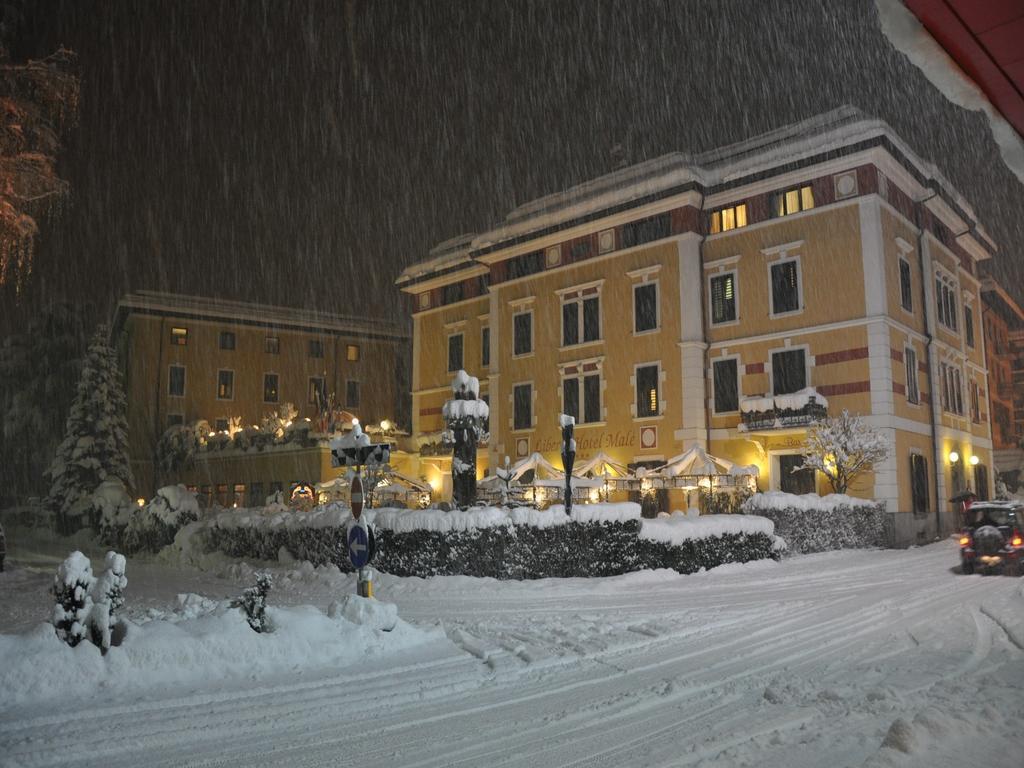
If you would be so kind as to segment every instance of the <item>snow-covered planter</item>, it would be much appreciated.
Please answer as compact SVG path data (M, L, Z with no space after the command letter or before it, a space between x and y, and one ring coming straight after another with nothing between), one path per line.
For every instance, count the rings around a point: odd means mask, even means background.
M757 493L744 503L744 513L769 518L775 523L775 532L787 542L789 553L808 553L851 548L889 547L890 535L885 503L855 498L846 495L832 494L821 497L815 494L797 495L778 492Z
M145 506L134 510L125 526L113 529L107 540L109 544L119 545L130 554L141 551L155 552L172 543L178 531L186 525L199 519L199 506L195 494L179 484L160 488L153 499Z
M641 531L640 506L631 503L579 505L568 516L558 504L543 512L530 508L476 507L461 511L379 509L363 511L375 528L378 554L373 567L396 576L462 575L511 579L617 575L647 568L671 568L687 573L723 564L773 557L771 522L748 516L723 516L733 521L712 526L711 517L702 518L701 526L675 532L678 540L665 540ZM255 510L228 511L203 524L199 535L205 547L237 558L274 560L283 546L294 558L318 564L333 563L345 572L351 570L344 538L349 511L341 504L318 508L309 514L288 513L265 515ZM649 521L655 531L658 521Z

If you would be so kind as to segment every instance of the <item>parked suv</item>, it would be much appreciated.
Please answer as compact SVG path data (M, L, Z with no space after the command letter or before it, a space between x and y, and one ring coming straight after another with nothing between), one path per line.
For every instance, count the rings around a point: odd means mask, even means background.
M985 572L998 569L1007 574L1017 576L1021 575L1024 556L1024 539L1022 535L1024 516L1024 506L1019 502L986 501L974 503L966 512L967 521L959 538L962 570L963 574L971 574L976 571Z

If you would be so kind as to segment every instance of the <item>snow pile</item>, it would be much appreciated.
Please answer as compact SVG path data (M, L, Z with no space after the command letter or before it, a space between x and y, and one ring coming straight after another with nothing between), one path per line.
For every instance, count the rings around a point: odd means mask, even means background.
M173 543L178 532L183 528L199 519L200 509L195 494L180 484L161 487L152 500L142 508L133 511L126 526L103 528L104 538L109 544L122 546L129 554L141 551L157 552Z
M823 497L813 493L800 495L776 491L753 494L746 502L744 506L744 512L751 513L767 510L794 509L807 512L811 511L830 512L842 507L849 508L873 506L876 502L840 494L829 494Z
M743 535L762 534L774 538L774 523L767 518L749 515L709 515L694 517L678 512L667 517L642 521L639 537L645 540L656 541L676 545L689 541L718 538L728 535Z
M467 418L485 420L489 417L489 408L487 403L482 400L447 400L442 407L442 417L447 421L454 421Z
M397 606L391 603L382 602L375 599L349 594L340 602L332 603L327 614L333 618L340 616L353 624L387 632L392 631L397 624L398 619Z
M817 392L814 387L807 387L792 393L781 395L743 398L740 403L740 409L742 413L763 412L774 410L800 410L805 408L813 402L827 409L828 405L828 400Z
M254 633L242 612L221 602L213 612L174 621L155 619L138 625L128 622L124 641L103 656L98 647L86 642L72 648L59 639L50 624L40 624L24 634L0 635L0 689L5 693L0 702L0 713L28 704L93 698L100 687L113 697L160 688L179 689L236 682L251 684L251 680L294 679L297 671L330 670L331 674L371 657L395 654L428 642L444 642L442 632L417 629L396 618L392 632L379 632L368 617L364 624L354 624L343 615L327 616L315 607L266 608L274 632Z

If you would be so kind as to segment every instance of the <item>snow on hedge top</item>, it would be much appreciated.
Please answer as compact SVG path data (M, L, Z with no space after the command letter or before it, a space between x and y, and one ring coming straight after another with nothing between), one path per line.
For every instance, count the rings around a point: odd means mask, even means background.
M643 520L639 535L643 539L675 545L688 541L719 537L730 534L737 535L763 534L770 537L774 535L774 522L766 518L749 515L714 515L692 516L676 511L671 516L648 520Z
M744 512L755 512L761 510L778 510L792 508L804 511L832 511L840 507L855 507L874 506L874 500L857 498L841 494L829 494L823 497L813 494L797 495L776 491L755 494L745 501L743 506Z
M182 484L164 486L156 491L156 495L149 505L149 509L162 520L167 523L174 523L182 513L192 513L197 519L200 515L200 509L195 493L189 490Z

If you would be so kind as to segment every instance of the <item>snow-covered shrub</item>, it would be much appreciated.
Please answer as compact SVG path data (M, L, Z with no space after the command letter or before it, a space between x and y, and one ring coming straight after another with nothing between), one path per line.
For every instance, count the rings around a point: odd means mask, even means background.
M97 527L100 539L106 543L115 546L119 543L120 535L129 522L133 510L137 508L120 479L113 478L105 481L92 493L91 504L98 521Z
M857 477L872 470L873 466L886 458L891 448L883 433L859 417L850 414L846 409L839 416L823 419L808 428L806 440L805 459L799 469L812 469L824 473L836 494L845 494L849 486Z
M779 492L757 493L744 504L743 512L768 518L774 522L776 533L785 540L791 553L808 553L853 548L885 547L890 545L889 516L883 503L836 494L820 497L815 494L796 495Z
M742 514L743 505L752 494L750 489L738 489L732 492L716 492L701 488L700 495L703 510L706 515L731 514Z
M105 570L96 581L93 587L93 603L88 617L91 639L104 653L111 647L112 633L117 625L116 611L124 604L123 591L127 585L125 557L113 551L108 551L105 557Z
M120 536L121 545L127 552L132 553L145 550L155 552L172 543L177 532L186 525L199 519L200 510L196 495L180 484L161 487L153 499L142 508L134 511Z
M193 465L196 453L200 447L195 426L182 424L170 426L160 437L157 447L157 463L163 474L173 474Z
M255 585L245 589L242 596L238 599L232 602L232 606L240 608L244 611L248 622L252 629L259 633L270 631L271 627L265 612L266 606L266 598L273 584L272 576L268 573L259 573L255 575L256 581Z
M51 591L56 601L52 614L51 621L60 639L73 647L77 645L87 636L89 615L92 608L92 600L90 591L95 581L89 560L81 551L73 551L59 566Z

